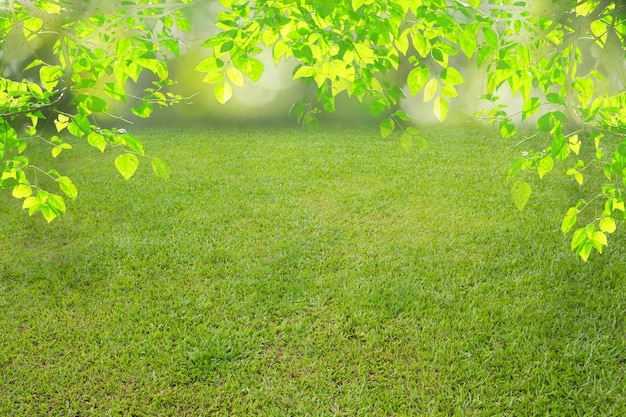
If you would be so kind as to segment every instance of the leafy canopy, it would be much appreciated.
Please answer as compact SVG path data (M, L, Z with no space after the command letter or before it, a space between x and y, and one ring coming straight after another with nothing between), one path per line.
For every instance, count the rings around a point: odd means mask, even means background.
M559 163L566 165L566 175L582 185L586 176L604 177L604 184L586 199L578 201L563 215L562 230L565 235L578 225L572 236L572 249L585 261L594 248L601 253L610 235L625 218L624 194L626 165L626 39L626 7L610 0L547 0L540 8L515 0L256 0L220 0L223 11L217 14L217 34L207 37L202 46L210 51L209 56L197 63L196 70L204 74L218 101L225 104L233 95L233 87L259 80L265 68L258 54L270 49L275 62L294 60L293 80L315 86L317 94L311 101L305 98L294 103L291 113L305 126L315 128L319 113L335 111L335 98L343 93L368 105L373 117L378 117L383 138L399 130L403 144L418 140L418 132L410 123L410 117L397 106L408 94L421 96L441 122L447 118L450 102L458 96L468 64L482 68L487 78L482 100L490 106L477 116L496 125L504 138L517 134L516 119L536 118L535 130L549 138L541 151L529 151L512 163L509 170L514 204L522 211L531 195L528 173L536 172L541 179ZM68 137L83 138L101 151L112 148L119 152L114 164L125 179L133 177L141 158L149 158L155 174L168 178L170 170L163 160L146 156L141 142L123 129L100 128L98 114L122 118L112 110L112 101L126 103L137 117L149 117L155 106L168 106L182 99L169 91L168 60L179 56L180 34L191 29L183 10L203 2L186 0L85 2L57 0L16 0L0 7L1 71L0 84L0 158L2 166L1 187L10 190L30 213L40 212L49 222L66 211L65 198L76 199L77 191L71 180L54 169L44 171L29 162L28 143L37 139L50 145L52 158L71 148ZM515 114L499 98L506 89L523 100L522 114ZM140 79L150 78L152 84L137 94L130 93ZM57 185L60 193L46 192L40 173ZM12 54L16 44L31 45L26 58ZM22 132L17 126L25 117L30 123Z

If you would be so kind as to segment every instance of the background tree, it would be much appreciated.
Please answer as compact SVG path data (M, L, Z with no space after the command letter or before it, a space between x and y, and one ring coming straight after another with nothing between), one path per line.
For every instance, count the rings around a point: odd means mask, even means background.
M475 63L487 72L483 99L492 105L481 116L496 124L505 138L517 133L515 116L499 98L505 87L523 100L521 120L536 116L535 130L547 137L546 145L513 162L509 171L514 202L521 211L531 194L530 184L524 180L527 171L536 171L541 179L552 170L556 160L568 164L567 174L580 184L588 174L607 178L595 195L579 201L565 213L561 229L567 234L578 224L572 238L572 249L585 260L594 248L601 252L608 236L624 218L624 173L626 168L625 7L612 0L566 0L542 3L507 0L384 0L321 0L275 1L219 0L225 10L217 15L219 32L202 43L212 54L196 65L222 104L233 96L233 86L243 86L247 80L258 81L265 68L258 55L269 48L276 63L283 59L297 62L292 78L316 86L316 98L297 101L291 110L300 123L313 128L321 111L334 111L336 96L345 94L367 104L373 117L381 117L380 130L384 138L399 128L405 142L418 137L407 113L396 107L407 95L421 93L425 102L432 102L433 113L441 122L447 117L450 101L458 96L458 86L465 83L463 60ZM30 165L25 152L29 136L50 142L54 156L70 146L57 135L44 138L37 124L40 119L52 120L59 131L64 129L102 149L111 144L125 150L116 160L116 166L125 179L133 175L144 149L135 137L119 130L99 129L93 115L109 111L105 95L121 101L134 100L132 113L147 118L155 105L167 105L180 99L163 89L173 82L168 79L167 59L178 55L178 41L172 29L188 30L189 22L180 12L186 1L90 3L88 10L66 1L11 1L3 10L1 24L5 64L7 47L17 37L29 43L53 37L54 45L48 53L53 60L36 59L26 68L39 68L39 82L12 80L5 67L0 90L3 118L0 134L4 139L2 184L33 213L40 210L49 221L65 210L62 197L45 191L26 174L38 170ZM153 85L132 98L126 91L126 80L138 81L142 71L154 77ZM69 198L77 195L71 181L54 170L46 172ZM22 139L13 123L24 114L33 120ZM151 158L155 173L166 177L169 171L162 160Z

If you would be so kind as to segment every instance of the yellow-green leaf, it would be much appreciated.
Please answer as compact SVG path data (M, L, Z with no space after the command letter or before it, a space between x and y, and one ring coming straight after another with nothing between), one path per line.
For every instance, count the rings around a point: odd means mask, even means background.
M436 94L438 90L439 84L437 79L434 78L429 80L424 89L424 94L423 98L424 102L428 102L433 99Z
M613 233L616 229L616 224L613 218L609 217L604 217L600 222L599 226L601 231L608 233Z
M385 118L387 119L382 120L380 124L380 129L382 138L386 138L387 137L392 133L396 126L394 121L390 118Z
M540 179L547 173L552 170L553 166L553 159L551 155L547 155L542 158L539 161L537 168Z
M66 128L69 123L69 117L63 114L58 114L57 119L53 120L56 128L58 132Z
M412 95L416 95L426 84L430 75L430 71L428 67L424 66L420 66L411 70L407 76L407 82Z
M78 194L78 190L77 189L71 180L71 179L65 176L63 176L58 179L59 184L59 188L69 197L72 199L76 198Z
M463 77L459 71L452 67L447 67L441 71L441 78L444 84L454 85L463 84L465 81Z
M437 97L434 102L433 109L433 111L435 115L440 122L444 121L447 115L448 111L448 105L447 101L443 98L441 97Z
M352 0L351 3L352 7L355 12L365 3L365 0Z
M531 192L531 186L527 183L523 181L516 181L513 185L511 191L514 203L520 212L523 210L530 196Z
M576 207L572 207L568 209L568 211L563 219L561 227L563 234L567 234L575 224L577 220L578 209Z
M25 199L22 205L22 209L32 209L33 207L37 207L40 203L40 202L39 198L32 196Z
M226 82L221 83L217 84L214 90L214 94L217 100L222 104L224 104L230 100L233 94L232 90L232 86Z
M30 197L32 194L32 189L29 185L21 184L16 186L13 189L12 194L14 198L21 198Z
M39 68L39 76L43 85L46 90L50 91L54 90L54 89L63 75L63 70L57 66L52 67L45 65Z
M118 156L115 160L115 165L117 169L123 177L127 180L131 178L135 173L139 163L138 158L133 154L126 153Z
M310 66L301 66L295 73L293 76L293 80L299 79L300 78L313 76L315 72L314 68Z
M231 66L227 68L226 73L229 80L234 85L238 87L243 87L244 85L244 78L242 72L235 68Z
M572 151L577 155L579 154L581 143L578 137L578 134L574 134L568 138L569 146Z
M151 163L151 165L155 174L160 177L166 179L168 179L170 175L170 168L168 164L167 164L162 160L158 158L152 158Z
M87 136L88 143L92 146L96 147L98 149L102 152L104 152L105 148L106 148L107 142L104 136L101 134L97 132L92 132Z

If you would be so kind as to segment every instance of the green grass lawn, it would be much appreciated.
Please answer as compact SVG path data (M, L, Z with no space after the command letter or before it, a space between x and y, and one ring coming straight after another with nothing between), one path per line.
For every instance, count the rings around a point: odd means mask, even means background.
M431 146L403 146L397 136L382 140L375 129L326 128L314 134L291 128L192 128L137 130L150 153L171 162L172 178L166 182L153 176L145 160L136 176L126 183L115 171L112 154L100 155L96 149L78 143L79 152L65 151L56 161L78 186L80 194L65 216L49 225L38 215L31 219L6 192L1 197L0 336L0 415L19 416L201 416L321 416L525 416L626 415L626 274L624 233L617 231L607 252L584 263L569 251L569 239L560 233L560 219L584 188L553 175L533 183L534 193L523 214L513 207L506 167L523 149L483 129L428 128L421 131Z

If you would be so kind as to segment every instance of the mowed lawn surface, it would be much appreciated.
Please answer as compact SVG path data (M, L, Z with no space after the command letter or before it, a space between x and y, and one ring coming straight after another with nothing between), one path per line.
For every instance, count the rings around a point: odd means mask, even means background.
M114 170L113 157L81 143L74 146L82 152L64 151L54 162L76 181L80 194L65 216L49 225L38 215L30 218L6 192L0 198L0 414L20 416L203 416L331 416L427 416L626 415L626 277L624 233L617 231L607 252L584 263L569 252L569 239L560 233L561 217L586 189L553 175L532 182L534 193L524 213L519 213L511 201L507 167L525 148L481 128L430 128L421 130L430 147L401 143L397 136L382 140L375 129L324 128L316 134L293 128L211 128L192 127L136 130L148 152L170 162L173 176L167 182L152 175L145 159L136 176L126 183Z

